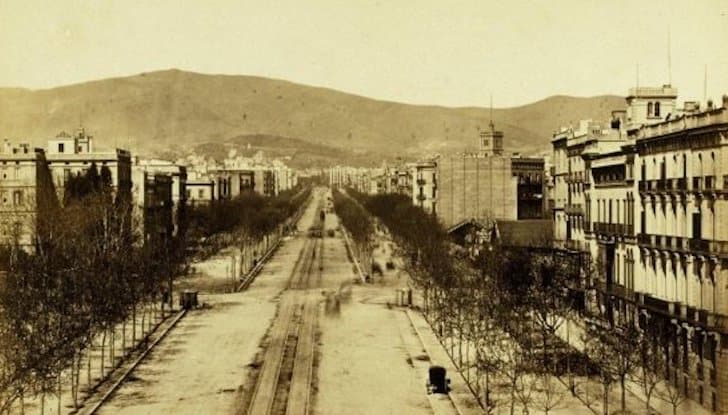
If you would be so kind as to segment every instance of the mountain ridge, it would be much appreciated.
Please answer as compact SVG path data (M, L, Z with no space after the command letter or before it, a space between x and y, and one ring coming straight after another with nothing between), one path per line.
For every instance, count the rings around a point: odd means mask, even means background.
M341 150L330 163L345 163L350 159L367 164L360 154L368 154L373 162L397 157L414 158L427 154L459 152L474 148L479 130L487 128L491 110L483 107L452 107L403 103L376 99L323 87L302 85L288 81L248 75L212 75L176 70L163 70L122 77L104 79L45 89L0 88L0 138L30 138L33 144L40 145L60 131L70 129L82 122L97 138L101 145L122 145L142 153L156 153L173 149L181 153L190 152L199 144L224 141L235 137L257 135L292 139L279 144L331 155ZM493 108L492 113L496 128L504 131L506 150L530 155L549 154L551 133L560 126L588 118L606 121L612 110L624 108L624 99L616 96L577 97L556 95L517 107ZM325 157L317 164L326 164Z

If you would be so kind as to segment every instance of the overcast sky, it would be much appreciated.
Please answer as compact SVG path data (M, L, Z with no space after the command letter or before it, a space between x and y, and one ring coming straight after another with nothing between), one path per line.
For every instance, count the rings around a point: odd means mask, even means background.
M641 85L660 85L668 82L668 31L671 35L672 83L679 88L680 99L703 99L704 67L708 71L707 94L715 99L728 92L728 0L657 1L585 0L504 1L324 0L313 1L173 0L136 1L0 0L0 85L41 88L161 69L178 68L197 72L258 75L331 88L386 100L452 106L488 106L491 91L497 107L521 105L556 94L583 96L624 93L636 83L637 63Z

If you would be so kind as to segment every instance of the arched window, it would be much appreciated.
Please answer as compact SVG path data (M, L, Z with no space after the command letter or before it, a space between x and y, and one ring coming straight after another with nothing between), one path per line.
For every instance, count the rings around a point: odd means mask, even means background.
M659 117L660 115L660 104L659 102L655 102L654 107L654 115L655 117Z
M647 116L650 117L653 115L653 104L652 102L648 102L647 111Z

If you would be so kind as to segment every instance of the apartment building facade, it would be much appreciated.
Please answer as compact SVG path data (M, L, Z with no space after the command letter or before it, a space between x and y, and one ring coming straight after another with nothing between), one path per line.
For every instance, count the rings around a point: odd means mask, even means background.
M130 151L119 149L108 151L97 151L94 147L93 136L89 135L82 126L72 135L65 132L59 133L55 138L48 141L46 157L60 201L64 199L64 190L65 184L70 176L85 173L93 164L99 169L107 167L111 174L111 180L114 191L125 203L131 203L132 197L132 161Z
M590 253L597 271L593 309L613 323L638 320L644 326L659 327L665 336L661 345L668 368L666 376L684 395L717 413L728 413L728 269L728 98L723 98L723 108L710 108L706 111L680 110L675 105L676 89L669 86L658 88L638 88L630 90L624 118L613 120L609 128L593 128L593 123L585 123L577 130L561 130L553 138L554 188L554 232L557 245Z
M28 144L13 145L6 140L0 154L0 245L17 245L31 252L43 233L45 213L51 211L58 203L52 178L43 149L33 148Z
M410 164L411 184L412 188L410 191L414 205L419 206L428 213L437 213L437 164L435 160L415 162Z

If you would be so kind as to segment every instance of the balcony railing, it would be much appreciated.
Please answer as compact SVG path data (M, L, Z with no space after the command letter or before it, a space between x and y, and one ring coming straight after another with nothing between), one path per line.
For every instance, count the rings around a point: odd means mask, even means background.
M584 215L583 205L581 204L567 204L564 210L566 214L573 215Z
M692 190L697 191L699 191L702 187L702 178L700 177L693 177L692 180Z
M687 190L687 182L686 178L679 178L677 179L676 180L676 184L675 188L678 190L685 191Z
M632 236L634 231L633 225L618 224L610 223L595 222L593 228L595 233L607 235L611 235Z
M418 184L416 185L422 186L426 184L426 180L421 178L419 179L417 179L416 183Z
M705 176L705 190L714 190L715 188L715 177L713 176Z
M709 241L702 239L696 239L694 238L689 240L689 248L691 251L704 252L708 252L710 247L710 245Z
M659 191L666 190L667 180L663 179L662 179L656 181L657 183L657 190Z

